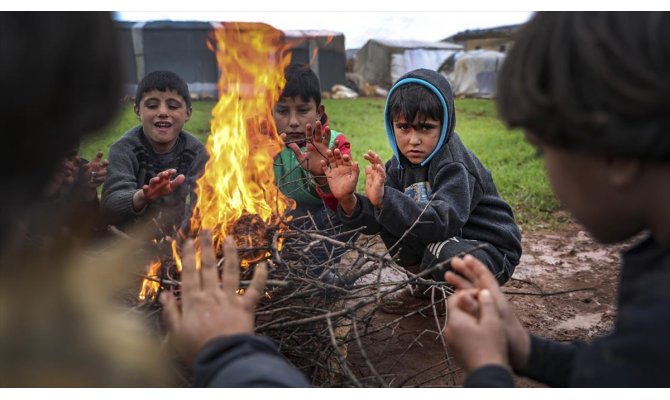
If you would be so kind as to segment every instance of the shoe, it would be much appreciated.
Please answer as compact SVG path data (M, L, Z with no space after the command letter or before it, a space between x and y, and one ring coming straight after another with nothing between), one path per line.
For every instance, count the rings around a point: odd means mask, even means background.
M435 305L431 300L431 296L426 297L422 295L413 294L409 288L405 288L385 297L380 309L387 314L405 315L417 311L425 316L430 315L436 312L438 316L443 316L446 314L445 301L441 294L435 294Z

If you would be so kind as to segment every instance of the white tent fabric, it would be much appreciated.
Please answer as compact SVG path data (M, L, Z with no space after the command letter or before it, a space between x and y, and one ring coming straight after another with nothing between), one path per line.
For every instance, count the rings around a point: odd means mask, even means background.
M458 51L455 50L410 49L412 50L406 50L401 53L392 55L391 64L391 70L390 74L392 82L396 82L399 77L408 72L420 68L424 68L436 71L445 59Z
M407 41L399 41L371 39L356 53L356 59L353 71L363 77L368 83L388 89L402 74L417 68L426 68L437 70L444 60L455 52L462 50L463 46L451 43L441 42Z
M451 73L443 68L439 72L445 74L451 83L454 94L458 96L481 97L494 97L497 80L497 74L504 62L505 54L500 52L484 50L476 50L461 54L456 60L454 69Z

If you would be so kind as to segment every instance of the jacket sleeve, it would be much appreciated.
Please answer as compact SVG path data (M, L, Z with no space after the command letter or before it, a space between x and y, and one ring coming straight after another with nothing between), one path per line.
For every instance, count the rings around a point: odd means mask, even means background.
M109 164L107 168L107 175L103 187L101 197L101 210L110 223L115 224L131 220L143 213L144 209L138 212L134 210L132 202L133 195L138 189L135 163L130 151L127 151L117 143L110 148L109 155Z
M265 388L276 387L309 387L309 383L305 376L283 358L269 339L251 334L239 334L216 338L204 346L197 356L194 367L194 387L234 387L238 388L247 387Z
M517 371L520 374L553 387L568 387L572 373L574 362L578 349L587 344L581 343L561 343L543 339L531 334L531 348L529 358L527 363L521 370Z
M343 224L351 228L357 228L365 226L366 228L361 231L363 234L370 235L378 233L382 230L382 228L375 217L376 212L375 208L366 196L364 196L358 193L354 193L357 199L356 205L351 215L347 216L341 206L337 207L339 217Z
M316 191L318 195L324 202L327 207L334 211L337 211L338 201L332 193L328 192L324 192L321 188L317 186ZM340 135L335 139L334 144L334 148L339 149L342 155L349 155L350 157L351 152L350 148L350 144L348 140L344 134L340 133Z
M393 235L400 237L411 227L414 235L426 243L442 241L457 235L459 231L467 222L472 211L481 198L483 192L481 186L474 176L460 163L450 163L441 167L434 178L433 199L427 204L423 202L416 202L410 197L405 195L401 189L386 185L381 210L375 215L379 224ZM389 171L391 164L387 164L387 175L391 176L392 171Z
M464 385L465 387L476 388L510 388L514 386L512 375L509 370L499 365L492 365L486 365L471 372L466 378Z

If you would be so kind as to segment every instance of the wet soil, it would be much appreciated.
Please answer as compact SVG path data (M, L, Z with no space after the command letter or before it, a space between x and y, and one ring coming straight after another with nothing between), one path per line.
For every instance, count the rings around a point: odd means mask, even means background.
M612 327L615 314L616 290L620 265L620 251L628 245L605 246L596 242L577 224L569 220L551 231L538 228L523 233L523 256L510 281L503 287L523 325L531 332L540 336L558 341L589 340L608 331ZM430 313L401 318L379 312L374 314L369 326L374 333L361 338L365 355L355 346L350 346L349 359L367 380L363 384L371 386L409 386L434 387L462 385L464 376L457 362L451 358L440 333L445 323L444 317L436 317ZM516 385L524 387L543 386L525 378L515 377ZM403 277L395 271L389 271L385 278L389 280L399 280Z

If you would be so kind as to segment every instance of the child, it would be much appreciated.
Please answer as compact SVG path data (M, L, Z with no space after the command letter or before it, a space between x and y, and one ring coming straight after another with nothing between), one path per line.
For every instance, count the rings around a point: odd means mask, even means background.
M453 268L467 279L448 273L446 279L460 289L449 304L449 322L445 335L469 373L465 386L513 386L510 367L518 373L552 386L607 387L667 387L670 375L670 218L670 150L668 86L670 13L606 13L539 13L521 29L500 73L498 96L500 115L510 126L523 127L529 140L543 156L548 176L555 194L595 238L604 243L616 243L646 231L645 238L624 253L618 304L619 312L612 331L590 343L556 343L530 335L522 326L489 272L473 257L452 261Z
M290 64L285 71L286 83L279 100L273 108L273 117L277 129L288 146L275 159L274 171L278 186L283 193L296 201L296 209L293 213L297 227L304 229L318 229L337 240L346 241L352 238L352 234L339 235L342 226L336 212L337 200L330 192L327 180L323 173L320 161L325 159L328 149L338 149L341 154L350 154L350 144L344 134L330 129L328 117L321 101L321 92L319 80L315 73L306 64ZM311 251L315 264L322 263L330 258L337 261L342 255L345 249L335 249L325 244L327 251L318 246ZM309 214L312 218L300 218ZM317 226L312 225L312 219Z
M27 235L29 240L35 243L51 239L54 227L60 227L53 233L58 234L66 233L84 239L89 239L102 233L103 229L99 213L99 202L97 189L105 180L108 161L103 159L103 154L100 150L93 161L89 162L81 157L79 153L79 138L73 138L71 147L61 161L47 186L36 208L27 219Z
M323 164L332 193L339 201L339 216L345 224L352 227L366 226L365 234L379 233L385 244L396 257L398 263L412 273L417 273L464 251L472 252L483 259L501 284L510 278L521 254L520 234L509 205L500 198L490 174L475 155L465 147L454 130L455 118L453 95L447 80L435 71L420 69L404 75L390 90L385 111L385 125L394 156L384 167L378 155L370 151L364 157L372 164L366 168L366 196L355 193L359 167L349 157L336 150L329 153L330 168ZM390 298L382 309L389 313L404 314L415 310L426 300L418 298L429 294L421 288L414 296L408 287ZM431 276L441 281L445 270L434 270Z
M168 71L155 71L144 77L137 87L134 110L141 124L129 131L110 148L108 173L102 192L102 208L110 223L124 228L137 219L150 220L157 217L162 235L170 234L186 221L195 202L193 190L197 178L204 169L206 154L203 144L192 135L182 130L183 126L190 118L192 111L190 95L187 84L175 73Z

